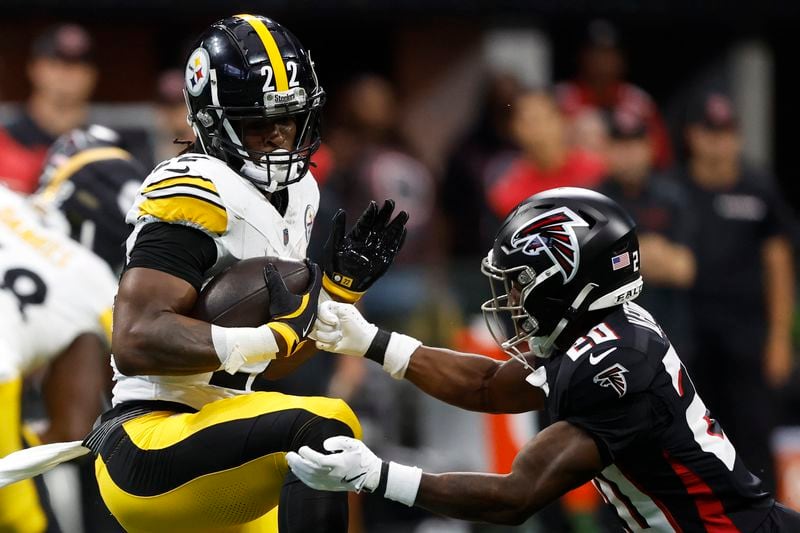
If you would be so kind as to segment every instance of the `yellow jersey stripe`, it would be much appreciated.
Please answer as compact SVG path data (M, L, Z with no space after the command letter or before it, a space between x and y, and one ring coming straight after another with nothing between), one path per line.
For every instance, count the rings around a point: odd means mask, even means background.
M286 395L275 392L255 392L204 405L198 413L177 413L165 411L153 412L123 423L123 427L134 445L141 449L152 450L163 449L188 439L193 435L210 427L230 421L251 418L264 414L294 409L300 409L311 412L321 417L341 421L352 429L356 438L360 438L362 433L360 425L354 413L343 400L320 397L307 397Z
M89 164L97 161L113 159L123 159L128 160L132 159L132 155L128 152L118 147L101 147L88 149L78 153L70 158L56 170L51 180L47 185L42 193L42 197L46 200L50 201L54 199L61 184L68 179L82 168Z
M223 234L227 229L227 214L226 210L200 197L182 195L145 199L139 206L139 217L152 216L162 221L170 223L187 223L199 226L212 233L219 235Z
M194 186L218 195L218 192L214 183L207 179L194 176L179 176L161 180L146 187L142 190L142 194L146 195L149 192L166 188L171 186L180 185L187 185Z
M101 325L102 329L106 336L105 339L110 347L111 344L112 334L113 308L109 307L101 313L99 317L99 321Z
M251 25L263 43L273 69L277 91L287 91L289 88L286 68L280 51L274 38L268 29L260 19L248 14L235 15L244 20Z
M279 319L287 319L294 318L299 316L303 313L306 308L308 304L310 295L305 293L302 297L300 305L295 311L289 314L276 317L274 318Z

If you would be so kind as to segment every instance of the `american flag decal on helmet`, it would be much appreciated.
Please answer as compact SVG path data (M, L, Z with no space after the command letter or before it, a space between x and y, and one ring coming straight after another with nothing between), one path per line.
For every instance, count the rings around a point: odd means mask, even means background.
M545 252L562 273L564 285L572 280L579 267L580 251L574 227L588 227L588 223L566 207L561 207L547 212L532 219L515 232L510 241L511 249L505 249L506 253L511 253L519 251L527 255L535 256Z
M618 363L615 363L614 365L606 369L594 376L593 382L600 385L602 387L610 387L617 393L620 398L625 395L627 388L627 382L624 376L628 371L626 368Z

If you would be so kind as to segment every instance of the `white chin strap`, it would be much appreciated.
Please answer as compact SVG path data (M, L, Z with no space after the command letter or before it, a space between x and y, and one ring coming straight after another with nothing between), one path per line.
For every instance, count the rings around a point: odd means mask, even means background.
M593 283L588 283L579 293L574 300L566 314L567 316L563 317L549 335L545 337L531 337L528 342L531 351L536 357L543 358L549 358L553 352L555 342L558 337L569 324L569 320L567 317L579 309L581 305L590 293L597 285Z
M262 157L261 164L251 161L245 160L240 172L254 181L257 186L265 192L272 193L287 187L286 182L296 180L299 175L300 169L302 162L298 161L290 164L290 156L288 151L283 149L277 149L270 154L271 161L268 165L266 157Z

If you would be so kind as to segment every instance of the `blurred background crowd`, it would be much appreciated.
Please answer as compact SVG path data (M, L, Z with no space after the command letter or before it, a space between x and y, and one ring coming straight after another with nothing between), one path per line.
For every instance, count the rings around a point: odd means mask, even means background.
M489 288L478 267L500 222L518 201L550 187L577 186L599 190L625 205L639 225L645 291L639 300L663 325L702 394L750 468L789 504L800 509L800 378L795 371L795 257L800 186L794 178L797 145L791 23L800 11L788 5L732 7L724 13L709 5L610 2L607 10L548 2L463 3L411 2L343 2L340 9L317 2L236 5L274 18L292 30L311 51L327 96L322 147L313 160L322 196L310 256L319 257L332 214L342 206L353 221L371 199L392 198L411 215L405 248L392 270L362 300L368 319L435 344L501 357L478 315ZM124 8L101 2L78 2L74 10L45 0L12 4L0 19L0 184L65 211L70 233L119 270L127 228L122 220L137 186L154 164L184 149L174 140L192 140L183 100L184 60L194 37L210 22L238 10L200 1L185 9L144 1ZM360 360L320 355L275 387L285 393L330 395L347 399L362 419L366 441L377 453L433 470L507 470L519 446L547 421L533 415L491 416L460 412L421 395ZM487 527L448 522L380 500L356 500L354 531L493 531ZM520 531L614 531L592 489L580 488L522 527ZM114 531L95 496L70 490L79 474L60 468L47 479L66 531ZM31 380L28 416L36 418L36 375ZM72 130L92 124L106 126L81 133Z

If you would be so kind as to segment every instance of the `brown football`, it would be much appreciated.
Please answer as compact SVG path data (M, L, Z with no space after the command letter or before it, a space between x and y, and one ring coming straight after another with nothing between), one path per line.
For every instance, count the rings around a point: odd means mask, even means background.
M275 265L289 291L295 294L302 294L307 290L310 278L309 271L305 262L274 257L258 257L239 261L213 278L202 290L192 311L192 317L224 327L258 327L270 321L269 308L269 295L264 276L264 268L269 262Z

